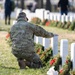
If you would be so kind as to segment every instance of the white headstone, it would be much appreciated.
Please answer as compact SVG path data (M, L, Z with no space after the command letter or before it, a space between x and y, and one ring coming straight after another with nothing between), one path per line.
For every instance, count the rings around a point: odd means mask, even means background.
M41 18L39 19L44 20L44 15L45 9L36 9L35 13L36 15L36 17Z
M37 43L41 44L42 46L43 42L42 43L43 39L42 37L34 36L34 42Z
M57 21L61 21L61 15L58 15L57 17Z
M73 19L73 15L71 16L70 14L70 22L72 22L74 18Z
M58 36L55 36L51 38L51 46L53 50L53 56L57 54L58 54Z
M35 41L36 39L35 43L38 43L38 38L39 37L35 36Z
M50 20L52 20L52 13L50 13Z
M39 42L42 46L43 42L43 37L38 37L38 44Z
M50 13L49 15L50 12L47 10L45 10L44 15L44 19L48 19L49 21L50 17Z
M69 16L67 14L65 17L65 21L68 22L69 20Z
M65 14L61 16L61 22L63 23L65 20Z
M57 19L57 15L54 15L54 21L58 20Z
M19 14L22 10L19 8L18 8L15 10L16 14L16 18L17 18Z
M54 66L53 66L47 71L47 75L58 75L58 71L55 71Z
M68 40L66 39L62 39L60 45L60 55L62 59L62 64L63 66L65 62L68 54Z
M50 46L50 38L43 38L43 45L45 49L49 48Z
M73 71L75 68L75 43L72 43L71 46L71 60L73 64Z

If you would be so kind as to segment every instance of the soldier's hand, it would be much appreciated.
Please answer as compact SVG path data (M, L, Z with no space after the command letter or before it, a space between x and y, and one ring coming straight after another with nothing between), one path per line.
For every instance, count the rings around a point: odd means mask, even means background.
M59 36L56 34L54 34L54 36Z
M55 34L51 33L51 37L54 37L54 35Z

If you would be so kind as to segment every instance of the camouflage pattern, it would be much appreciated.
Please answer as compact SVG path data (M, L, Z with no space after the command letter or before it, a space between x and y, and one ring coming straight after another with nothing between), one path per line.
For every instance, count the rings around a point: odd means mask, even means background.
M39 62L40 60L39 56L35 53L34 41L33 36L33 35L40 36L48 38L50 38L54 36L53 33L48 32L46 31L41 27L37 25L34 25L26 21L25 20L24 18L20 18L16 21L18 22L16 23L11 27L10 32L10 36L12 43L12 53L18 58L22 58L32 62L32 61L35 62Z

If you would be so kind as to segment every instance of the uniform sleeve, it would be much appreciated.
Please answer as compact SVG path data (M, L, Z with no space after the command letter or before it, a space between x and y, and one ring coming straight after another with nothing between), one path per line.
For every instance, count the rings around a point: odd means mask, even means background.
M10 38L12 41L12 27L10 30Z
M34 25L33 30L32 28L34 35L43 37L50 38L54 36L54 34L50 32L48 32L44 29L41 27L37 25Z
M15 30L14 25L10 28L10 39L12 40L13 35Z

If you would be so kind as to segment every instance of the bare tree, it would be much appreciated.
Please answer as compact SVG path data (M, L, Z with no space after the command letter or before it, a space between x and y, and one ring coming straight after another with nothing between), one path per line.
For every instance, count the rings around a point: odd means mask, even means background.
M24 7L24 0L21 0L21 8L23 11Z
M36 7L39 8L43 8L43 0L34 0L36 1L38 6Z
M43 0L41 0L41 8L43 8Z
M19 7L18 0L15 1L17 2L16 5L18 7Z
M51 4L50 0L46 0L46 10L52 11L51 10Z

